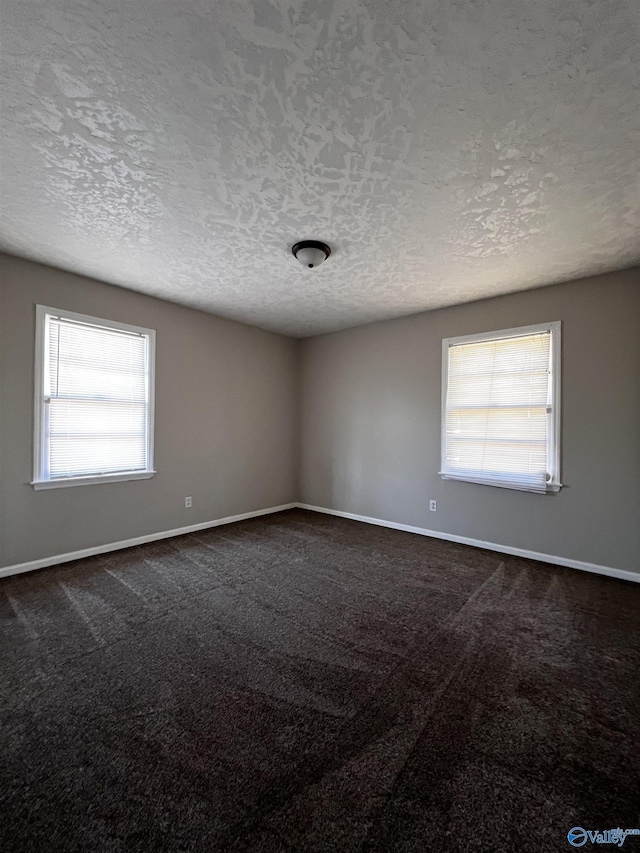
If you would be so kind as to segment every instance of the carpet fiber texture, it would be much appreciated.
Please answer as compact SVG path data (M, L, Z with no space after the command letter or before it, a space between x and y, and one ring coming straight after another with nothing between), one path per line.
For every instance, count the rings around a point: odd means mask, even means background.
M0 736L0 849L5 853L136 851L501 851L568 851L567 830L640 827L640 693L640 586L298 509L50 568L0 581L2 726ZM640 839L631 837L623 849L640 850Z

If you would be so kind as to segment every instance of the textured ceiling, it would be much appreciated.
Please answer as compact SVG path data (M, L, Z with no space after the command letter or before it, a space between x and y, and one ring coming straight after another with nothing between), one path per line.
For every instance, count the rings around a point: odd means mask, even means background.
M540 285L639 262L640 164L640 7L635 0L257 0L8 0L3 13L2 210L0 248L13 253L298 337ZM292 243L306 237L330 242L334 253L320 269L304 270L288 252Z

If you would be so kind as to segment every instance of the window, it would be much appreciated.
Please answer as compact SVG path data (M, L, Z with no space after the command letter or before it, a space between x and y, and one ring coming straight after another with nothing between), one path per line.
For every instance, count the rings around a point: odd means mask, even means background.
M34 489L40 489L112 481L148 478L153 476L153 432L155 331L44 307L37 306L35 387Z
M454 479L541 493L559 490L560 380L560 322L443 340L442 475L443 479Z

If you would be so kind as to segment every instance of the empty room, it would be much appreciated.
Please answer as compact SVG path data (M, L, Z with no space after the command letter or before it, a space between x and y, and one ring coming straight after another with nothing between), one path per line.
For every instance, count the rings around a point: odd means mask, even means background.
M640 848L640 8L634 0L486 0L129 0L4 0L0 64L0 846L3 853L278 853L501 853Z

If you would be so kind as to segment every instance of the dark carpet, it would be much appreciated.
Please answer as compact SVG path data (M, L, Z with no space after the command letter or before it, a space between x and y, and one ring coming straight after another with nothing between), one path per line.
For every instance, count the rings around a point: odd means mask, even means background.
M591 829L640 827L640 692L640 587L633 584L299 510L293 510L2 580L0 847L2 851L355 851L570 851L566 832L575 825ZM623 849L640 850L640 839L630 837Z

